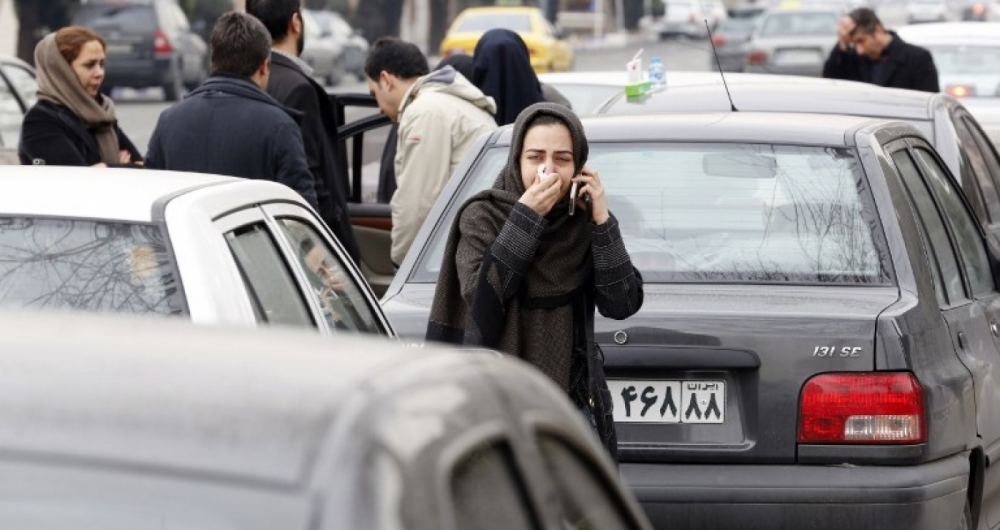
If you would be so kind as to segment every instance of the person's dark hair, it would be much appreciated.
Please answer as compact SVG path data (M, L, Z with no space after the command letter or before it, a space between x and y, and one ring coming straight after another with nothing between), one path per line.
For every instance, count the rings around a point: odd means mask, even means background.
M257 18L241 12L229 12L220 16L213 29L210 40L211 50L211 64L213 73L222 72L249 78L269 59L271 51L271 38L265 26Z
M70 63L76 60L79 56L84 45L90 42L97 41L103 49L106 49L106 42L98 33L88 28L80 26L70 26L58 30L55 37L56 44L61 55Z
M868 8L858 8L850 12L849 17L855 22L855 28L851 31L852 35L859 34L873 34L878 27L882 26L881 21L873 10Z
M401 79L411 79L423 76L429 73L429 69L427 59L417 46L413 44L394 37L381 37L371 47L366 59L364 68L366 76L373 80L378 80L381 72L385 71Z
M474 66L473 59L471 56L464 54L452 54L440 60L434 70L438 70L446 66L451 66L471 83L474 75Z
M299 14L301 18L302 0L246 0L246 12L261 21L267 29L274 42L282 41L288 34L288 29L294 15Z

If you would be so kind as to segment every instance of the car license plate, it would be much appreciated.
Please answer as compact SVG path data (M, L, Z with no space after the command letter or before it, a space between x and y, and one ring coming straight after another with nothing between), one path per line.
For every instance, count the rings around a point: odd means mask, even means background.
M612 395L615 421L625 423L696 424L720 424L725 422L726 394L726 383L721 381L665 380L607 380Z
M107 46L107 53L110 54L123 55L132 53L133 48L131 44L108 43Z
M779 53L776 58L775 62L782 65L810 65L820 63L822 58L818 52L810 50L787 50Z

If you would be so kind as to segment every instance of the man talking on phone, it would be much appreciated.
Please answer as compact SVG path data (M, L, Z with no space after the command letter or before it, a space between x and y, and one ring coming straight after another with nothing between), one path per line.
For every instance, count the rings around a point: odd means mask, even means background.
M867 8L857 8L841 19L838 25L838 40L824 66L823 77L828 78L866 82L884 87L939 92L938 74L931 55L926 49L904 42L896 33L885 29L875 12Z

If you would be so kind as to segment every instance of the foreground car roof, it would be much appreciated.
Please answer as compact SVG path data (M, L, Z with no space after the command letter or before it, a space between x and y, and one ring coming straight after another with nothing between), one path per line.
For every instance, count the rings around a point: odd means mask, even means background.
M898 89L889 89L858 82L761 74L725 74L735 107L741 111L792 112L810 112L826 114L845 114L913 120L928 120L932 118L932 101L936 94ZM683 112L707 112L729 110L730 104L721 77L717 74L713 83L709 78L705 84L672 86L668 72L668 89L661 92L654 92L644 99L636 102L626 101L623 94L610 101L599 113L606 114L648 115L654 113Z
M589 141L613 142L618 141L631 143L647 141L701 142L789 143L794 144L838 146L852 145L854 136L845 134L872 122L871 118L852 116L824 116L819 120L815 114L728 112L729 113L679 114L652 116L602 116L583 119ZM503 145L510 144L512 129L508 127L501 132L495 143Z
M166 470L195 472L233 479L252 479L273 485L301 484L329 433L329 429L344 408L358 405L352 398L373 391L375 377L401 373L419 362L444 370L434 359L452 364L473 362L473 356L400 349L395 342L342 336L334 338L282 330L229 330L175 321L68 314L44 315L24 313L3 315L0 384L0 452L44 458L70 458L97 463L151 466Z
M151 222L154 203L205 186L240 183L246 180L222 176L135 169L46 166L11 166L4 168L0 188L0 214L9 214L110 219L138 222Z

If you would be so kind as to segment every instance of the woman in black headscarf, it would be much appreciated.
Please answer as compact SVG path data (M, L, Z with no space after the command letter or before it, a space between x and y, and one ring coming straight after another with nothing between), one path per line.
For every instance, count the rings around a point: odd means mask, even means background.
M603 359L593 339L594 306L606 317L623 320L637 312L643 303L642 278L630 261L615 218L608 209L605 192L597 172L586 166L588 146L581 123L571 110L554 103L540 103L526 108L515 122L508 161L492 188L474 196L458 211L449 235L430 317L427 339L496 349L531 363L562 387L580 408L587 411L611 455L617 455L610 396L603 378ZM579 188L576 199L569 196L574 184Z
M472 82L486 95L494 98L497 106L495 117L497 124L501 126L513 123L522 110L533 104L546 101L536 74L532 68L528 48L518 34L506 29L493 29L484 33L476 45L473 56L474 69Z

